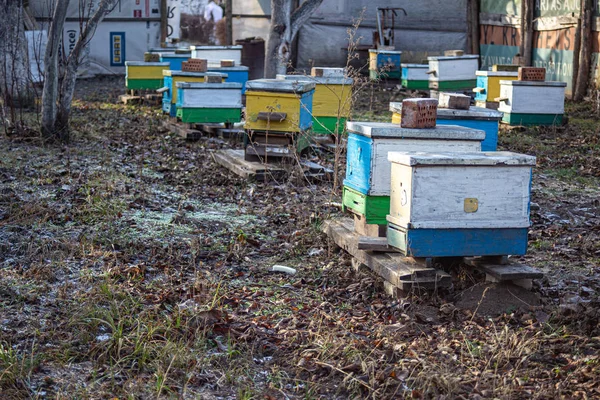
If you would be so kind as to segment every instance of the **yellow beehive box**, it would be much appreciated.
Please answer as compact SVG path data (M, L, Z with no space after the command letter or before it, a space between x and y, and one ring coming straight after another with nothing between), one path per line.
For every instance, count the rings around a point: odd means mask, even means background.
M518 72L504 71L476 71L477 81L477 87L472 90L476 93L475 100L479 102L495 102L494 99L500 97L500 80L518 80Z
M245 128L249 130L287 132L300 132L310 129L312 125L312 105L315 83L272 79L260 79L246 82L246 119Z
M156 90L163 86L163 71L169 69L169 62L149 62L127 61L125 62L126 70L126 87L131 90Z

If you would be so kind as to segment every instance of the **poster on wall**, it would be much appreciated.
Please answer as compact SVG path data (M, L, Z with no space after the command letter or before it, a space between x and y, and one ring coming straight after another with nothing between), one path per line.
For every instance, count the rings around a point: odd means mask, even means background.
M168 0L167 5L167 42L176 41L180 39L180 28L181 14L182 2L179 0Z

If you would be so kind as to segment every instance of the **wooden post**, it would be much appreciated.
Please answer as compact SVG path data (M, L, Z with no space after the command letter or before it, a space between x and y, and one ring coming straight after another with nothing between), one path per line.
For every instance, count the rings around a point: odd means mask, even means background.
M226 20L226 45L232 45L233 43L232 21L232 0L226 0L225 16Z
M523 0L522 2L523 6L522 11L522 30L523 28L522 37L522 48L523 50L522 55L525 66L531 66L532 64L533 31L533 19L535 4L535 0Z
M579 54L581 50L581 26L583 14L583 10L580 10L580 15L578 16L576 28L574 38L573 63L572 82L572 87L571 94L570 98L573 99L577 85L579 66Z
M479 54L480 43L480 39L479 35L480 31L479 16L479 0L470 0L470 5L469 10L470 18L467 19L470 21L470 30L469 34L470 40L470 47L469 47L471 54Z
M160 33L161 31L160 46L165 48L166 43L168 24L168 17L167 0L161 0L160 3Z
M581 31L581 48L579 54L579 66L578 71L577 86L573 88L574 92L573 100L580 101L585 97L587 91L591 61L592 44L591 35L593 4L593 0L582 0L581 5L582 12Z

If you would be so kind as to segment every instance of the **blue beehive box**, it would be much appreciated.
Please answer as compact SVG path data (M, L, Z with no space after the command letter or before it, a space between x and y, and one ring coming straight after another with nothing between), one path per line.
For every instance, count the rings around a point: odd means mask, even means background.
M481 151L496 151L498 138L499 123L504 113L491 109L473 106L466 110L439 108L437 110L437 116L436 123L439 125L456 125L481 130L485 132L485 138L481 145ZM393 113L392 121L399 123L398 117L401 115L402 107L402 102L390 102L390 109Z
M161 62L170 62L170 70L181 71L183 62L188 60L192 55L188 54L166 53L160 53L160 58Z
M219 67L208 67L208 72L225 73L228 77L226 82L242 83L242 94L245 94L246 87L246 83L249 77L249 68L245 66Z

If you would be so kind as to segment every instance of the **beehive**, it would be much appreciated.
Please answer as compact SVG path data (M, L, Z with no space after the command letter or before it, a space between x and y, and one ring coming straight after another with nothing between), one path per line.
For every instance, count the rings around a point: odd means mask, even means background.
M344 206L357 213L366 216L368 224L384 224L389 210L390 181L391 177L390 172L391 165L387 158L388 152L395 151L479 151L485 135L483 131L454 126L439 126L428 129L416 129L402 128L397 124L370 122L347 122L348 133L346 177L344 181L344 193L343 202Z
M436 121L437 125L455 125L480 130L485 132L485 138L481 144L481 151L496 151L497 147L499 124L503 114L495 110L472 106L467 110L459 110L443 108L438 108ZM401 118L402 102L390 102L390 111L392 111L392 124L400 124Z
M245 86L249 76L249 68L245 66L241 66L225 67L209 67L208 70L210 72L222 73L227 74L226 82L231 82L238 83L242 84L242 94L244 94L246 89Z
M522 255L526 253L529 222L530 186L535 157L507 152L443 153L421 153L391 152L388 156L391 166L391 192L387 234L388 244L413 257L487 256L506 255Z
M401 79L401 51L380 49L369 49L369 66L370 78L374 80L390 78L393 79Z
M241 91L243 86L239 83L202 83L176 82L178 97L176 115L183 123L234 123L241 121L242 97Z
M427 73L430 67L426 64L401 64L402 71L401 72L401 83L403 88L411 90L428 90L429 86L429 76Z
M182 70L182 63L190 59L190 54L178 54L174 53L159 53L161 62L168 62L170 65L170 70Z
M313 133L324 135L335 133L341 133L350 114L352 106L352 87L353 79L340 76L325 76L319 77L315 76L295 75L277 75L277 79L282 79L294 81L312 82L315 83L315 89L313 97L312 110L312 116L313 122L312 127Z
M518 76L518 72L502 71L476 71L477 80L476 83L477 87L473 89L475 96L476 105L489 108L497 109L499 104L494 100L500 96L500 80L517 80Z
M429 88L436 90L461 90L466 89L470 90L476 86L476 72L478 68L478 55L464 55L462 56L440 56L428 57L429 67L428 76L429 74Z
M210 74L218 76L220 75L222 80L226 80L227 76L223 74L196 72L165 70L163 73L163 86L168 89L163 94L163 111L167 113L171 116L176 116L177 92L177 82L204 82L206 76Z
M163 62L148 62L126 61L126 87L130 90L155 90L161 88L163 85L163 71L169 69L169 63Z
M557 125L562 123L564 111L564 105L566 82L534 81L512 81L500 80L500 96L498 97L499 105L498 110L504 114L502 120L503 122L513 125Z
M312 127L312 106L315 83L272 79L249 80L246 85L246 98L245 129L251 130L264 131L290 132L294 133L306 131Z
M190 46L192 58L207 59L210 67L220 67L221 60L233 60L236 65L241 65L242 49L242 45L235 45L231 46Z

